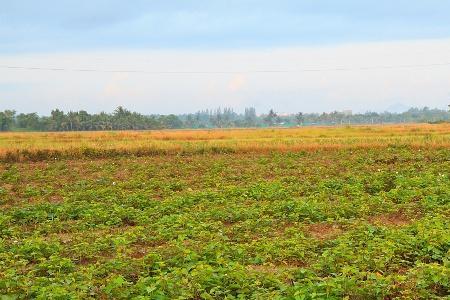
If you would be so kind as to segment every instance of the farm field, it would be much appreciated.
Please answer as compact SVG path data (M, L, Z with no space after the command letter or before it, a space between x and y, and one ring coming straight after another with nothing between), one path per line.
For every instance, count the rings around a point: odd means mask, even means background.
M47 133L1 133L0 141L0 299L374 299L448 299L450 292L450 124L336 127L316 127L285 129L195 130L132 132Z

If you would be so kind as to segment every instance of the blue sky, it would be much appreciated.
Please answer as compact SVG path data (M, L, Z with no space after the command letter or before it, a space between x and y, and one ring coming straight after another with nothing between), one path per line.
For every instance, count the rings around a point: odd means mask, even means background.
M296 68L313 67L330 68L342 66L361 67L379 65L413 64L450 62L450 56L446 51L450 42L450 1L427 0L365 1L348 0L274 1L235 0L219 1L161 1L75 0L48 1L0 0L0 65L79 68L128 69L189 70L244 70L249 67L262 69L291 67L285 57L290 57ZM448 76L450 68L440 67L421 74L421 70L413 72L418 77L426 73L428 86L420 85L414 89L416 78L404 72L387 70L385 75L374 76L380 72L366 72L367 81L362 83L366 88L367 95L350 90L352 80L360 80L361 74L353 71L347 82L342 82L341 76L327 73L313 82L297 74L279 74L264 78L249 74L239 74L227 76L166 76L162 78L108 74L98 74L86 82L85 76L68 72L55 76L44 71L16 71L0 69L0 109L36 110L42 113L57 106L66 109L111 110L113 105L120 104L148 113L192 111L219 106L234 106L238 111L249 105L256 105L259 111L273 107L277 110L327 111L347 108L381 110L398 103L417 106L424 105L444 107L450 95ZM391 78L392 92L379 95L375 104L373 93L387 82L382 82L385 76ZM116 92L111 99L101 93L107 84L115 86ZM214 93L205 92L205 86L216 86ZM52 85L55 81L66 89L60 91ZM156 86L153 90L146 89L147 82ZM179 93L173 93L173 86L179 87ZM239 88L231 88L238 81ZM141 57L141 62L132 57Z
M3 0L1 4L0 19L1 52L69 51L84 49L108 49L112 47L121 49L162 48L186 48L209 49L288 46L413 39L424 39L450 37L450 2L433 0L395 0L362 1L350 0L270 1L238 0L216 1L163 1L73 0L7 1Z

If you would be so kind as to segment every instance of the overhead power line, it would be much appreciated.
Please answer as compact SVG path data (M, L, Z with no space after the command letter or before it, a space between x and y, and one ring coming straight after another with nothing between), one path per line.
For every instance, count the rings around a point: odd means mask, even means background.
M443 63L420 64L400 65L388 65L374 66L352 67L315 68L293 69L272 69L228 71L224 70L218 71L209 71L205 70L201 71L157 71L135 70L110 70L89 68L87 69L67 68L49 67L14 66L10 65L0 65L1 69L25 70L36 71L46 71L69 72L84 72L107 73L129 73L152 74L230 74L253 73L292 73L315 72L351 71L379 70L388 69L415 69L435 67L450 66L450 62L445 62Z

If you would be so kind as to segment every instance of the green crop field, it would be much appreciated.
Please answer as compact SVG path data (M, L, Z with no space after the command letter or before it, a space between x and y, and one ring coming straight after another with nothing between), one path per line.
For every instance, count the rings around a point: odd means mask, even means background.
M450 124L435 125L411 125L282 129L72 133L0 133L0 299L346 299L450 299Z

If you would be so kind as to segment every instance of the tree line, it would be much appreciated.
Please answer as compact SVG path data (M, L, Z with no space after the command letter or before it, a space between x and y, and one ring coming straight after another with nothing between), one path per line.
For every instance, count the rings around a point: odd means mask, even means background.
M354 114L350 112L306 113L279 114L272 109L266 113L258 115L253 107L246 108L243 113L238 113L230 108L219 108L212 110L205 110L187 114L176 115L172 114L166 115L143 115L120 106L111 113L104 113L90 114L84 110L67 112L57 109L52 110L49 116L40 116L36 113L18 113L12 110L0 111L0 131L85 131L108 130L145 130L156 129L209 128L258 127L265 127L276 126L285 127L319 125L362 124L402 123L445 122L450 121L450 113L444 110L425 108L412 108L402 113L383 112L383 113L370 112Z

